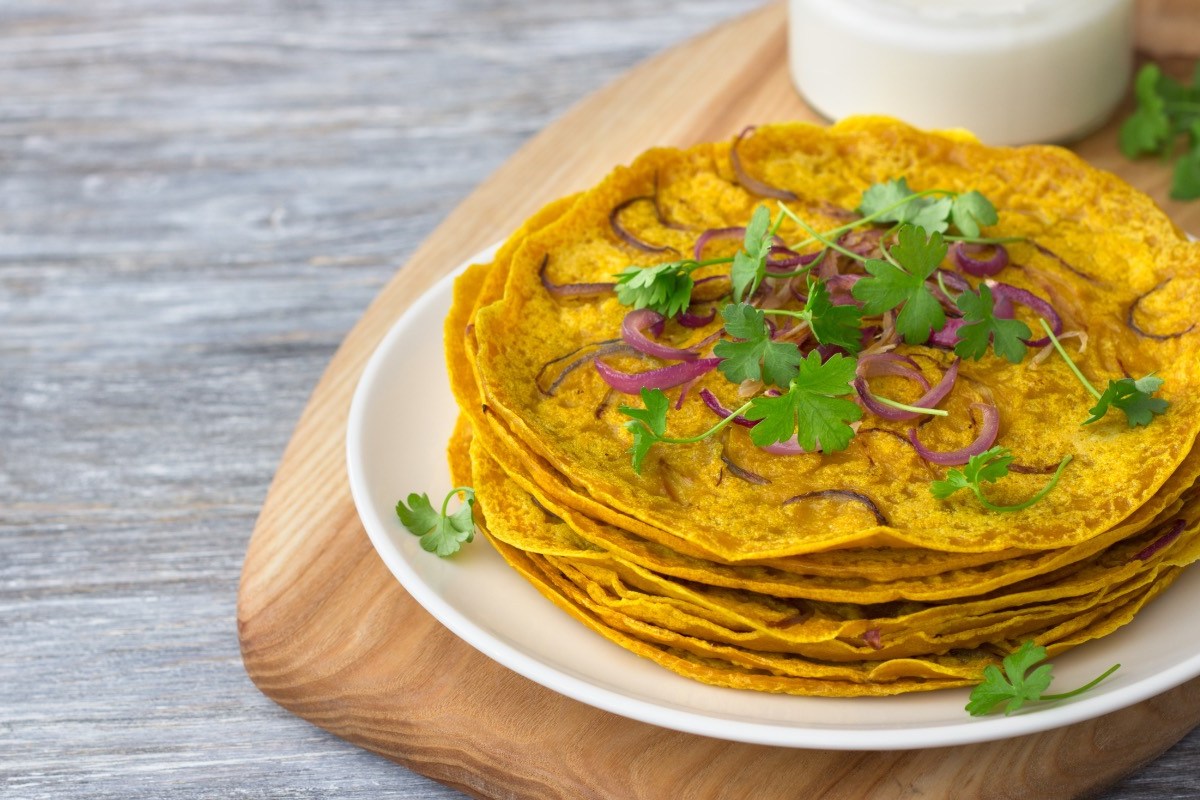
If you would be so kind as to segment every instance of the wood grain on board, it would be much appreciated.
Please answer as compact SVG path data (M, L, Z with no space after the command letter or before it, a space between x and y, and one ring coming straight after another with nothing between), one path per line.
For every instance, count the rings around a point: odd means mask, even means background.
M246 671L265 694L312 723L477 797L549 798L898 797L1065 797L1096 791L1160 754L1200 722L1200 679L1115 714L1055 731L996 743L935 750L865 753L796 750L733 743L674 732L601 712L540 687L485 658L440 626L405 593L373 551L353 509L344 466L344 434L351 395L365 362L390 325L416 297L462 260L505 235L546 201L589 185L651 145L685 145L729 136L747 124L786 119L819 119L797 96L786 73L785 7L777 3L657 57L587 99L528 143L457 208L387 285L347 337L315 390L281 463L248 549L239 598L238 625ZM1127 163L1115 153L1115 123L1078 145L1079 152L1153 195L1182 227L1200 231L1200 207L1170 203L1164 195L1170 178L1158 164Z

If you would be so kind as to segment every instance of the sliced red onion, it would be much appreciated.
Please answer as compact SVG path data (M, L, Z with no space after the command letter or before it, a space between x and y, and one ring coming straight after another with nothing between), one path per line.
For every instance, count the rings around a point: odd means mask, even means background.
M790 456L809 454L808 451L799 444L797 435L793 435L793 437L784 442L780 442L758 447L768 454Z
M939 268L936 272L949 289L959 292L968 291L972 289L971 285L967 280L957 273Z
M637 373L630 373L617 370L597 358L594 361L596 370L607 384L623 394L637 395L643 389L665 389L672 388L713 370L721 362L720 358L709 358L675 364L665 367Z
M794 193L765 183L750 176L744 170L738 150L738 146L744 138L755 130L755 126L748 126L735 138L730 151L730 161L738 182L742 187L753 194L789 201L793 201L798 198Z
M1042 254L1056 261L1067 270L1077 276L1093 284L1104 285L1104 282L1076 268L1054 252L1036 242L1030 240L1030 244Z
M728 418L731 415L732 411L723 406L719 400L712 392L706 388L701 390L699 394L706 406L722 419ZM733 424L748 428L751 428L760 423L757 421L753 421L739 415L733 419Z
M831 296L831 304L836 305L853 305L862 309L864 303L854 298L851 292L854 285L865 276L856 274L837 274L828 278L825 282Z
M862 504L872 512L879 526L887 526L889 523L872 499L864 494L855 491L840 489L829 489L827 490L815 491L795 496L783 502L785 506L809 499L824 498L836 498L848 500Z
M705 327L714 321L717 312L715 308L710 309L709 313L705 316L694 313L690 308L676 315L676 321L682 326L693 329Z
M664 320L662 315L650 309L636 309L628 313L624 318L622 324L622 337L626 344L643 354L668 360L693 361L700 357L694 350L672 347L655 342L646 336L644 331L662 324Z
M619 218L622 211L633 203L642 200L649 200L654 201L654 197L644 196L638 196L626 200L614 207L609 215L610 226L613 230L622 240L640 250L652 253L663 252L673 249L664 245L655 245L639 238L622 225Z
M990 280L983 282L988 286L997 302L1004 299L1028 307L1036 314L1046 319L1049 323L1053 332L1057 336L1063 332L1063 322L1058 313L1049 302L1026 290L1007 284ZM1037 339L1026 340L1025 344L1030 347L1041 347L1051 343L1050 337L1042 337Z
M818 251L814 253L798 254L785 247L776 245L771 248L771 253L766 262L766 268L768 272L774 271L779 272L793 271L798 267L806 266L816 261L826 251Z
M863 228L849 231L841 235L837 241L838 245L858 255L866 257L879 253L884 231L878 228Z
M745 240L746 226L733 226L729 227L709 229L702 232L694 244L693 255L694 260L701 261L705 247L711 241L729 239ZM774 247L786 248L783 239L775 234L772 238Z
M1126 318L1126 323L1128 327L1140 336L1160 341L1168 340L1181 337L1195 329L1196 326L1194 322L1186 328L1177 332L1166 334L1157 334L1146 331L1135 322L1135 315L1143 300L1166 285L1173 278L1167 278L1148 291L1138 296L1130 306ZM1056 335L1062 331L1056 330Z
M738 465L729 458L727 454L722 453L721 460L733 475L749 483L757 485L766 485L772 482L768 479Z
M634 351L619 339L613 339L587 344L565 355L554 359L544 364L539 371L535 379L540 390L548 396L553 396L566 378L575 370L584 364L600 357L611 355L632 353ZM566 366L546 389L541 389L542 380L547 369L556 364L577 355L578 357ZM586 350L590 351L583 355L579 354Z
M932 332L926 343L932 346L947 349L953 349L959 340L958 332L961 327L966 324L964 320L959 318L948 318L943 328Z
M573 298L597 296L611 292L615 289L615 283L590 283L556 284L550 282L546 275L546 270L548 263L548 255L543 258L539 271L539 277L544 288L553 296L557 298Z
M870 391L867 381L868 375L863 374L856 377L853 384L864 407L881 418L893 421L915 419L925 415L896 408L880 402ZM956 358L937 385L931 388L919 373L913 374L925 384L926 393L910 404L915 407L926 408L934 408L952 389L956 381L959 369L960 359ZM875 356L865 356L866 360ZM913 377L913 375L903 375L903 377ZM906 369L901 366L896 369ZM887 374L900 374L895 372Z
M682 408L691 389L701 376L698 376L683 383L678 397L674 407L675 410L679 410Z
M908 432L909 439L918 453L927 461L942 466L956 466L966 464L971 457L982 453L993 445L999 432L999 414L995 406L982 403L972 403L971 408L980 410L983 417L983 424L976 439L969 446L953 451L941 452L929 450L918 439L916 429L910 428Z
M877 651L882 649L883 645L881 639L881 631L877 628L872 628L865 631L862 635L863 642L872 649Z
M860 357L856 366L856 377L869 378L887 375L905 378L919 383L923 390L927 391L931 388L927 380L919 371L918 365L912 358L894 353L880 353Z
M996 275L1009 264L1009 254L1002 244L991 245L960 242L953 242L951 249L956 263L965 273L978 277L988 277ZM978 259L976 255L985 251L989 247L994 248L992 256Z
M1178 519L1169 524L1172 526L1160 537L1154 542L1134 556L1134 560L1147 561L1178 538L1186 526L1186 521L1182 519Z

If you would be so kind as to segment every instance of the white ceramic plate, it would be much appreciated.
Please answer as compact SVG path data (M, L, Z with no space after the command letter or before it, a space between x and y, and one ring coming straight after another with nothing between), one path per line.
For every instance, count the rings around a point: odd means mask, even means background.
M1200 603L1200 567L1191 570L1121 631L1055 659L1055 692L1083 684L1117 661L1124 666L1101 686L1079 698L1018 713L975 718L966 715L967 690L948 690L883 698L805 698L712 687L680 677L605 640L554 606L512 570L481 536L451 559L440 559L422 550L394 516L395 503L410 492L427 492L437 503L450 488L445 449L458 411L447 383L441 333L443 319L450 306L453 276L448 276L423 295L393 327L371 358L352 401L347 436L348 476L358 512L377 551L408 592L445 626L487 656L546 687L593 706L637 720L705 736L779 746L855 750L907 749L965 744L1034 733L1096 717L1149 698L1200 674L1200 639L1189 630ZM489 250L471 261L490 261Z

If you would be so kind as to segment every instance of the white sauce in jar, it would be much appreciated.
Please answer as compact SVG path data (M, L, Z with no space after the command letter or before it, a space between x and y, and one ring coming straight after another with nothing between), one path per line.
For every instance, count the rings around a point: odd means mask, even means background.
M790 67L797 87L815 109L833 120L855 114L889 114L923 128L968 128L990 145L1065 141L1082 136L1105 122L1127 89L1132 70L1133 0L790 0Z

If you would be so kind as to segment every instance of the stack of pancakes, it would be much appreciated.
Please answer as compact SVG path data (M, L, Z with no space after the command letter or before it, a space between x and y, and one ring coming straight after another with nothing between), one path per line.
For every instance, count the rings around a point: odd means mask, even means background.
M458 280L445 331L448 368L462 415L449 449L455 482L475 487L477 524L502 556L549 599L603 636L682 675L716 685L807 695L878 695L977 684L985 667L1032 639L1052 655L1122 627L1199 556L1200 332L1191 330L1200 295L1200 251L1142 194L1057 147L987 148L964 134L924 133L884 118L859 118L828 128L799 124L763 127L739 145L740 164L758 180L792 193L786 205L819 231L845 224L870 185L903 176L914 189L979 190L996 205L1000 219L985 235L1023 238L1007 245L1012 261L999 279L1050 300L1072 333L1072 357L1093 383L1154 372L1171 407L1145 427L1130 427L1119 411L1083 427L1093 400L1058 356L1013 364L992 354L961 363L959 381L940 407L950 413L922 423L919 437L931 450L955 450L976 438L971 403L992 402L1002 414L997 444L1011 449L1019 469L986 489L997 504L1017 503L1036 492L1065 454L1074 456L1055 489L1028 510L1005 514L987 510L968 492L936 500L928 487L947 471L922 459L906 437L911 424L867 415L846 451L779 456L756 447L738 425L693 445L655 445L638 474L631 465L623 405L641 408L640 397L615 393L591 365L596 357L627 373L669 364L617 346L627 308L610 292L555 293L549 286L610 283L621 270L690 257L696 240L706 230L746 225L757 205L776 205L741 186L726 143L648 152L588 191L549 204L508 239L491 263L471 266ZM670 389L669 436L695 437L718 419L698 395L706 387L729 409L747 392L714 370L691 385ZM955 357L938 347L900 344L895 352L912 358L934 383ZM668 321L660 341L682 347L711 342L723 323L720 314L699 330ZM904 381L885 377L874 382L882 394L912 401ZM705 255L731 255L738 241L711 243ZM713 265L694 277L728 275L728 265ZM779 232L791 243L806 236L786 224ZM725 301L697 288L696 303Z

